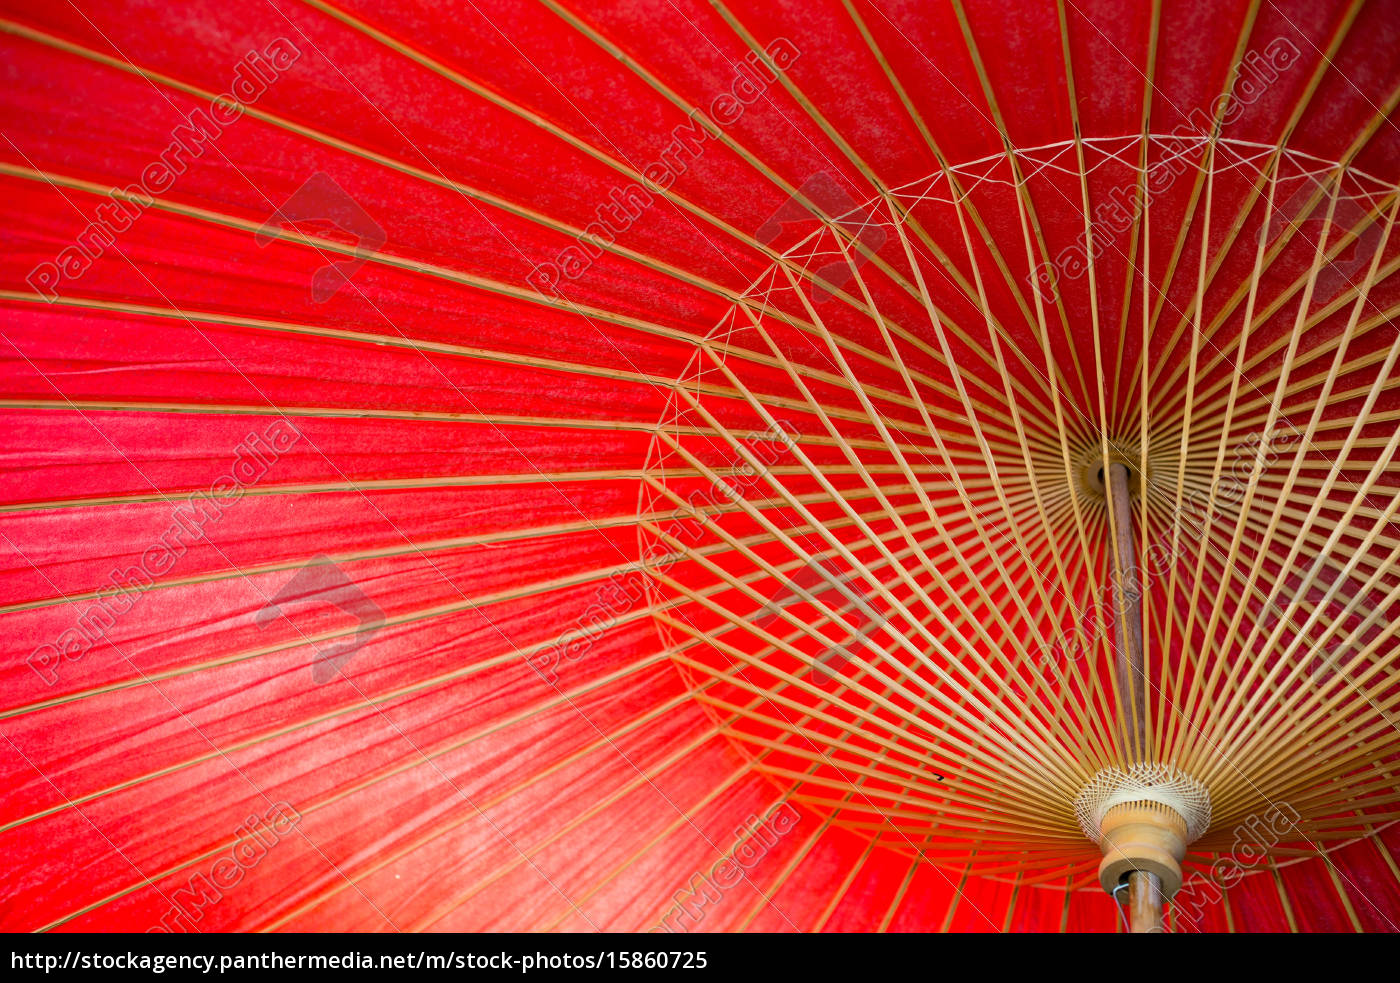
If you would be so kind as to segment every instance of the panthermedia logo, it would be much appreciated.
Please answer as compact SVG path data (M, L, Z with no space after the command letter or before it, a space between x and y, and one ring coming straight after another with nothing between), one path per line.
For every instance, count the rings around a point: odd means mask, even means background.
M385 615L381 607L370 598L334 563L326 555L317 555L278 590L265 606L256 613L255 621L260 628L265 628L280 616L294 623L283 610L283 606L304 605L313 603L328 604L356 618L360 624L352 638L319 651L312 665L312 677L315 684L324 684L340 673L345 665L385 624Z
M259 247L265 247L277 238L277 230L284 227L321 228L328 226L353 239L354 253L348 258L332 261L315 272L312 279L312 298L315 303L327 302L387 240L387 233L341 186L325 173L315 173L272 214L254 236Z

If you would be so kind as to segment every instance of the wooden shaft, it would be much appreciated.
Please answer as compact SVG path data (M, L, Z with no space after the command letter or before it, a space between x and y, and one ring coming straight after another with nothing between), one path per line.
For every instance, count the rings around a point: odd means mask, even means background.
M1163 931L1163 902L1160 878L1156 874L1144 871L1136 871L1128 875L1128 916L1131 933L1150 933Z
M1143 672L1143 640L1141 614L1141 589L1136 573L1131 501L1128 469L1120 462L1111 462L1107 470L1105 486L1113 518L1115 560L1113 574L1117 610L1115 620L1117 639L1116 669L1119 687L1119 710L1130 753L1139 761L1147 758L1146 728L1146 687Z
M1112 462L1107 469L1105 487L1112 511L1115 555L1114 571L1117 641L1116 667L1119 685L1119 707L1122 723L1131 751L1139 761L1147 758L1146 727L1146 681L1144 677L1141 608L1141 586L1137 580L1128 469L1122 463ZM1134 871L1128 875L1128 919L1131 933L1150 933L1163 931L1163 896L1161 879L1157 874L1146 871Z

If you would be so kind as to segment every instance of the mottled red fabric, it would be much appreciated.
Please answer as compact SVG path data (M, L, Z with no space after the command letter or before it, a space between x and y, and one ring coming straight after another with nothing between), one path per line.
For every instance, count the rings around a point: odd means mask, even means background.
M752 240L794 186L824 172L857 202L935 173L940 164L840 0L715 5L699 0L633 3L224 0L74 4L0 2L0 360L0 624L0 926L7 930L425 930L1116 931L1119 913L1100 889L920 864L908 845L837 827L811 807L792 810L790 830L753 834L785 797L690 696L650 617L620 617L577 659L540 673L562 628L585 619L611 573L640 559L637 519L654 427L695 349L772 260ZM1354 166L1393 183L1400 157L1395 123L1397 6L1300 0L1252 5L1165 0L1152 75L1151 130L1167 134L1226 89L1237 46L1289 37L1303 61L1222 134L1335 162L1364 138ZM1055 3L856 1L854 6L949 163L999 155L1005 144L1032 149L1075 137ZM1348 930L1348 906L1368 929L1393 930L1400 917L1394 830L1336 853L1341 882L1316 858L1244 879L1197 926L1217 930ZM727 130L752 160L713 140L671 185L686 207L659 199L558 294L534 288L631 173L660 157L691 106L712 107L751 48L787 38L801 54L785 71L810 106L776 83ZM1140 132L1150 23L1147 4L1097 0L1062 5L1082 137L1135 137ZM348 257L257 232L318 173L362 210L298 226L333 243L381 243L342 280L318 270ZM108 191L136 185L195 113L224 92L252 94L241 114L155 179L165 186L133 217L115 214ZM1078 179L1046 171L1034 185L1051 251L1082 233L1082 211L1053 205L1055 181L1078 195ZM980 189L995 235L1022 241L1011 195ZM123 225L95 258L64 255L98 219ZM1301 118L1289 114L1343 25L1346 35ZM1153 204L1163 229L1188 208L1183 187ZM1125 266L1105 258L1105 304L1120 305ZM1066 292L1075 331L1088 331L1086 294ZM952 220L934 225L934 238L965 256ZM1015 306L1001 281L988 281L992 308ZM794 225L768 244L780 252L808 231ZM752 849L740 874L715 864ZM279 42L297 55L276 72Z

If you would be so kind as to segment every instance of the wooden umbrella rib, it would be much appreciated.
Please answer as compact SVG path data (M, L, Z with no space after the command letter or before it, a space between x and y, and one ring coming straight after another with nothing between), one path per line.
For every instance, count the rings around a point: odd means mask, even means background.
M839 809L833 809L823 820L819 828L793 860L788 863L770 886L770 894L775 895L797 871L801 861L807 853L832 826L833 820L839 813ZM852 800L864 784L865 776L859 775L841 800L843 806ZM762 908L762 904L756 904L740 924L739 931L745 930ZM882 745L872 758L877 763L882 762L890 752L892 745ZM870 846L867 851L872 848L883 832L883 830L870 837ZM822 916L813 931L819 931L826 918ZM916 863L924 859L922 849L918 849L918 857ZM852 732L846 729L842 736ZM812 771L818 766L814 763ZM844 892L838 890L837 896Z
M908 754L903 751L902 745L897 742L879 742L876 752L876 760L883 760L898 749L900 753ZM721 700L709 700L716 703L724 709L737 709L730 704ZM732 732L732 736L742 742L748 739L748 735L742 734L742 732ZM694 636L694 639L699 643L708 637L712 637L714 633L708 633L703 636ZM747 626L738 623L731 623L726 629L740 629ZM966 767L962 765L957 765L955 771L960 777ZM756 654L761 658L772 650L768 647ZM913 759L916 764L916 770L921 770L921 760L916 757ZM858 669L857 674L857 678L863 675L867 675L864 669ZM882 696L888 697L892 691L887 687ZM786 636L783 641L790 641L793 636ZM826 622L827 618L822 618L819 622ZM749 713L752 713L752 705L751 703ZM827 702L823 701L823 706L826 706ZM864 781L864 776L863 778L857 781Z
M173 669L148 672L137 678L128 678L22 705L0 710L0 720L42 710L125 689L162 682L298 648L346 638L358 634L362 628L358 625L309 634L300 633L296 638ZM642 570L640 563L628 561L615 566L595 569L582 574L535 583L522 588L499 590L472 600L435 605L384 617L380 631L495 604L531 597L563 588L591 583L619 572ZM553 645L552 639L540 645Z
M436 186L451 190L473 202L479 202L577 240L585 236L587 231L490 192L449 178L435 165L431 171L275 114L254 104L241 104L241 113L314 142ZM219 98L218 94L165 74L146 68L1 17L0 30L128 74L138 75L148 82L169 88L208 104ZM612 241L594 238L589 241L605 251L732 301L737 299L731 291L688 270Z
M938 797L921 796L912 791L868 791L867 798L877 796L884 804L846 804L806 791L796 796L805 804L824 807L839 807L846 813L874 812L887 819L905 818L929 828L930 811L936 801L938 811L953 820L936 825L945 830L958 826L988 835L998 834L1015 847L1007 847L1010 856L1023 850L1022 840L1029 842L1041 837L1058 845L1046 849L1062 849L1065 843L1079 843L1083 835L1073 823L1054 825L1046 819L1045 806L1024 805L1021 809L989 807L987 802L976 796L963 797L941 789ZM840 791L849 785L847 779L795 772L781 765L764 765L759 770L780 777L803 777L803 785ZM825 751L810 751L779 742L746 736L746 743L783 752L792 757L823 762L830 758ZM841 771L889 781L894 777L875 768L863 767L844 760ZM1052 794L1046 793L1045 802L1054 802ZM956 852L961 848L955 843L947 848Z
M663 519L663 513L648 513L643 515L629 514L611 518L591 519L461 537L423 541L404 547L388 547L344 553L324 554L334 565L436 552L471 546L488 546L516 541L588 531L634 526L639 523ZM235 571L225 570L192 576L154 580L149 584L107 588L0 606L0 615L63 604L74 604L129 593L142 593L174 587L182 587L294 570L304 567L310 556L299 555L280 562L244 565ZM706 510L727 511L729 507L706 505Z
M802 861L832 826L832 819L837 813L834 811L823 819L818 829L794 858L779 873L769 888L769 896L775 896L784 887L800 867ZM738 931L746 931L764 905L756 903L740 923ZM859 791L859 787L864 781L863 777L857 777L843 800L848 803ZM871 838L872 844L878 839L878 835Z
M1300 688L1298 692L1309 691L1305 699L1293 692L1279 706L1278 713L1295 721L1298 727L1316 727L1320 724L1330 724L1337 735L1334 742L1342 753L1322 761L1313 760L1302 772L1280 755L1285 752L1277 748L1246 745L1242 764L1264 776L1279 774L1300 782L1303 775L1325 774L1330 777L1342 774L1357 761L1368 763L1387 774L1371 755L1384 753L1393 742L1394 725L1386 718L1400 703L1394 696L1386 700L1384 693L1393 689L1395 680L1386 663L1376 656L1381 646L1392 641L1398 632L1389 625L1334 674L1337 683ZM1315 758L1321 758L1325 745L1320 741L1299 741L1307 744ZM1324 699L1327 687L1336 686L1335 691ZM1341 706L1344 699L1351 700L1350 706ZM1359 732L1354 729L1364 723L1364 729ZM1365 661L1371 664L1358 669Z
M1396 196L1396 192L1392 190L1347 228L1327 250L1326 257L1330 263L1359 240L1364 231L1381 218ZM1275 262L1298 235L1305 223L1287 218L1285 227L1271 243L1265 257L1264 270L1272 270ZM1259 316L1259 322L1267 321L1287 303L1307 283L1307 274L1303 272L1276 293ZM1212 338L1236 309L1249 284L1242 284L1229 298L1204 331ZM1359 289L1349 283L1345 289L1309 317L1309 324L1320 323L1352 299ZM1176 365L1170 376L1153 388L1160 398L1175 391L1174 387L1182 368ZM1280 338L1251 356L1250 367L1267 366L1267 353L1285 343L1285 339ZM1321 202L1326 189L1319 189L1314 199L1300 211L1308 215ZM1206 364L1205 371L1215 369L1226 355L1217 349ZM1217 252L1217 261L1223 263L1229 248L1223 245ZM1272 225L1267 213L1261 225L1260 236ZM1387 275L1400 265L1398 258L1387 265ZM1339 187L1346 174L1339 171L1334 183ZM1223 384L1223 380L1217 380L1215 388ZM1278 178L1275 171L1271 180Z
M222 756L251 748L312 726L393 700L418 693L483 672L516 662L522 658L522 652L511 651L438 676L383 693L365 697L341 707L247 739L92 792L67 798L64 803L31 813L0 826L2 832L78 807L112 794L138 787L143 784ZM666 662L666 654L649 655L631 665L594 679L581 686L536 704L514 717L505 718L442 751L454 750L472 741L523 721L543 711L566 704L573 699L609 685L633 673ZM643 609L629 619L638 620L651 616L652 610ZM393 771L383 777L391 777L399 772ZM419 762L412 762L407 767L415 767ZM684 702L685 698L677 698L677 703ZM524 655L534 654L529 648Z
M1345 665L1337 668L1335 678L1341 681L1335 692L1324 700L1324 687L1301 687L1268 709L1287 719L1305 736L1320 724L1331 724L1339 735L1336 739L1344 754L1318 762L1314 760L1302 771L1290 760L1279 757L1285 752L1275 745L1264 746L1257 740L1245 743L1239 753L1240 767L1262 776L1271 774L1265 766L1296 780L1322 772L1330 776L1342 774L1357 759L1375 764L1369 754L1384 750L1393 740L1394 725L1386 719L1386 714L1400 703L1396 698L1385 700L1382 694L1395 686L1395 680L1385 661L1375 657L1380 647L1395 638L1397 631L1391 625L1364 647ZM1347 721L1356 718L1356 709L1374 712L1376 720L1365 728L1378 734L1374 742L1362 743L1363 736L1347 730ZM1273 685L1270 695L1284 693L1304 666L1298 665L1283 681L1265 680L1259 684L1262 691ZM1297 744L1308 744L1314 757L1321 757L1321 742L1299 738ZM1339 706L1345 698L1352 699L1352 709ZM1362 688L1372 676L1378 677L1369 690ZM1372 663L1355 675L1357 665L1365 661ZM1309 716L1301 717L1314 704Z
M815 933L822 932L836 910L848 895L855 881L881 841L884 831L878 831L870 837L859 858L853 863L848 865L845 875L809 931ZM961 884L955 888L955 898L961 895Z
M619 799L629 791L643 783L649 780L644 772L642 777L610 796L601 803L594 806L583 815L579 817L575 821L556 831L552 836L549 842L560 837L570 829L584 821L591 815L601 812L606 805L614 800ZM526 859L524 855L518 860L497 871L497 873L479 883L478 887L461 898L452 908L457 907L467 899L487 886L498 877L503 876ZM702 694L704 690L722 681L723 677L716 676L700 686L698 692ZM691 698L692 694L684 694L667 706L680 704ZM684 749L673 757L677 761L682 759L688 755L691 748ZM603 738L603 741L597 742L592 746L596 747L604 742L611 743L612 739L619 735L615 734L608 737ZM716 731L705 734L693 747L697 746L710 738ZM657 766L651 770L659 772L670 765L665 766ZM502 795L493 801L503 801L506 796ZM536 845L536 850L540 849L548 843ZM429 923L437 920L444 915L435 916ZM660 714L648 714L645 719L649 719L654 716ZM541 776L534 776L530 781L532 782ZM694 644L699 644L701 640L697 638ZM289 919L284 918L280 921L284 922ZM646 614L652 614L649 610ZM674 651L670 655L675 656ZM609 680L614 676L608 676ZM521 721L526 717L520 717ZM497 727L503 726L498 723Z
M850 786L850 788L846 796L847 801L859 792L860 786L864 779L857 779L856 783L846 780L846 784ZM787 801L791 797L793 792L797 786L795 785L786 791L783 796L783 801ZM809 774L814 773L820 762L814 762L808 773ZM765 751L759 755L759 762L768 753ZM824 706L828 705L827 701L823 701L819 706ZM850 729L846 729L842 733L851 733ZM811 718L805 716L801 719L804 721ZM802 776L789 776L792 777L798 777L800 782ZM960 891L960 888L955 888L956 891ZM896 832L900 832L897 829Z
M455 69L324 0L304 0L307 4L387 48L415 62L491 104L537 127L626 178L646 187L649 191L774 261L781 258L770 248L682 196L652 181L628 162L621 161L577 137L540 114L535 113L476 82Z
M1325 406L1328 402L1343 358L1370 289L1374 282L1381 255L1393 227L1397 211L1400 211L1400 200L1391 212L1383 233L1382 241L1373 259L1351 315L1336 350L1332 368L1327 377L1309 420L1299 451L1294 457L1280 497L1288 498L1293 484L1297 477L1303 459L1302 452L1304 448L1314 446L1313 439ZM1367 398L1366 411L1356 417L1344 446L1344 453L1356 436L1359 426L1369 417L1369 410L1374 404L1379 393L1379 385L1387 376L1382 373L1371 388ZM1305 540L1302 536L1295 536L1293 548L1284 562L1284 569L1291 569L1294 561ZM1319 503L1323 496L1318 496L1303 525L1303 531L1307 531L1316 517ZM1337 528L1322 547L1324 557L1340 535L1341 529ZM1301 597L1301 592L1292 602L1280 623L1281 628ZM1392 439L1382 457L1393 455L1396 444ZM1360 561L1359 554L1351 559L1347 567L1348 571ZM1265 645L1271 645L1277 636L1277 631ZM1393 351L1387 365L1394 365ZM1273 523L1278 524L1278 515L1276 511ZM1331 475L1325 485L1330 488ZM1379 530L1373 528L1370 538ZM1374 469L1369 479L1376 477ZM1284 653L1284 660L1288 657L1290 651Z
M1110 504L1107 514L1111 540L1116 546L1110 555L1117 613L1115 619L1120 639L1118 658L1108 663L1109 686L1119 698L1120 715L1124 724L1123 747L1131 758L1147 759L1145 704L1139 693L1143 670L1142 632L1137 604L1127 605L1131 546L1131 509L1126 497L1128 488L1125 468L1110 462L1109 430L1111 425L1104 365L1097 282L1097 251L1094 245L1092 217L1094 213L1090 199L1064 2L1056 2L1057 18L1078 171L1087 258L1087 275L1099 441L1104 481ZM1137 623L1130 626L1126 623L1130 618Z
M1074 485L1074 468L1070 449L1071 429L1067 424L1059 388L1051 374L1051 398L1057 430L1060 434L1060 457L1066 486ZM1068 499L1077 541L1080 548L1079 557L1086 558L1092 555L1084 510L1077 494L1070 494ZM1082 560L1080 569L1088 582L1095 624L1103 624L1106 620L1101 600L1103 596L1092 563ZM1049 345L1049 336L1044 314L1043 302L1039 291L1032 291L1043 355L1048 369L1053 372L1054 358ZM1035 250L1028 226L1028 204L1018 192L1017 205L1028 267L1034 269ZM1062 565L1057 564L1057 573L1065 584L1067 595L1072 593ZM1099 690L1100 708L1106 708L1106 694ZM1044 244L1040 242L1041 255L1045 255ZM1094 687L1098 687L1097 674L1094 674Z

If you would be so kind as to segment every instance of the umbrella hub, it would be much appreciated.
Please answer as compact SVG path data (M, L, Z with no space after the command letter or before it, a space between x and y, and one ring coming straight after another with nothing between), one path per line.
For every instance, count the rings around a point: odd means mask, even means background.
M1102 445L1096 442L1079 450L1073 457L1072 480L1074 491L1082 501L1106 503L1109 496L1109 489ZM1124 442L1110 441L1108 452L1108 464L1122 464L1128 473L1128 490L1131 498L1135 499L1140 496L1143 485L1142 461L1137 448ZM1154 462L1149 458L1147 468L1147 478L1151 481Z
M1182 863L1187 845L1203 834L1209 826L1211 811L1209 792L1199 781L1169 765L1141 762L1124 771L1116 768L1100 770L1081 792L1076 802L1076 814L1086 835L1100 846L1103 856L1099 869L1100 881L1105 890L1113 894L1130 874L1137 871L1154 874L1160 879L1162 896L1169 900L1182 885Z

